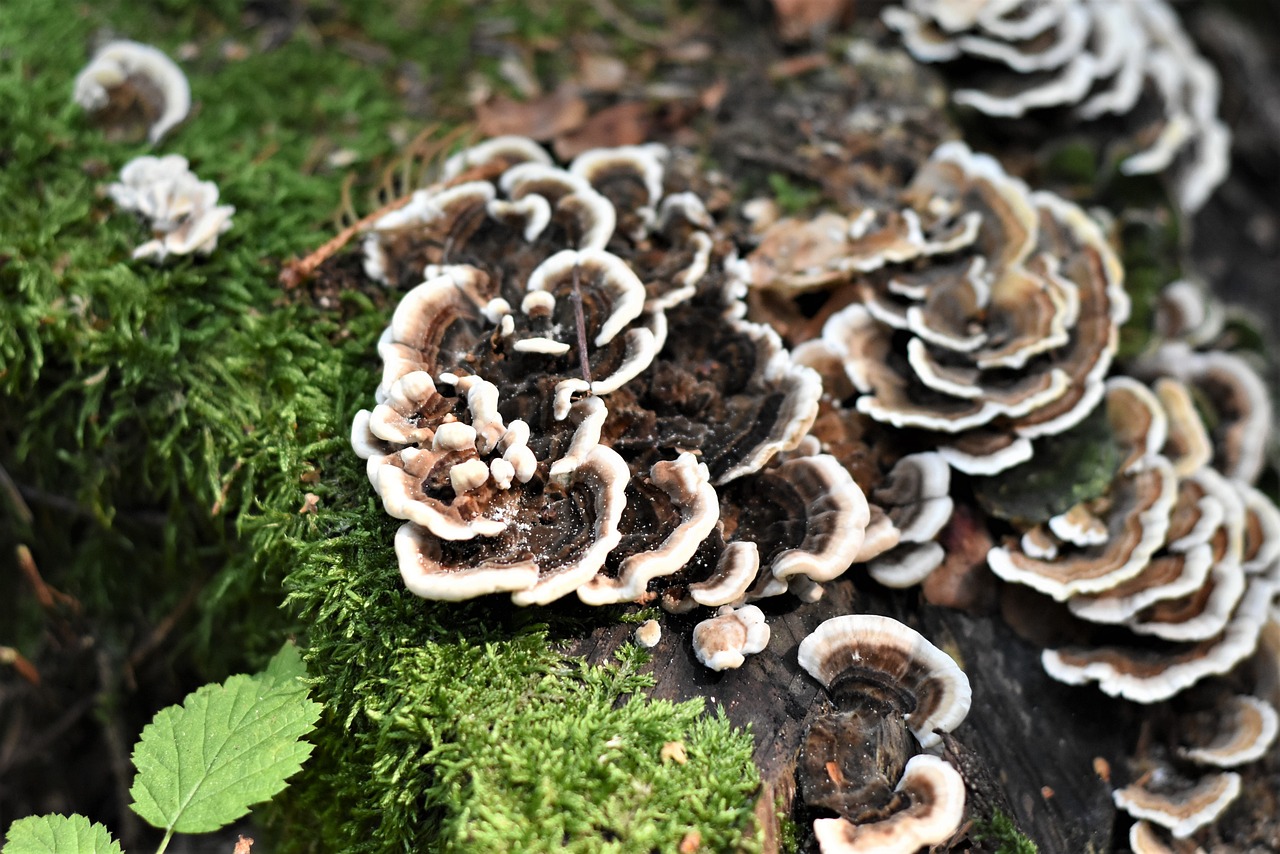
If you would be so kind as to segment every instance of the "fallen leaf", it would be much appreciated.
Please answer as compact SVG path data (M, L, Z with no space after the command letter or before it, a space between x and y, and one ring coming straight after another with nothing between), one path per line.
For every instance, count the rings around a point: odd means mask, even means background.
M584 89L592 92L611 93L619 91L626 80L627 68L624 62L618 58L602 54L587 53L579 56L578 63L578 83Z
M493 96L476 106L477 126L480 134L486 136L515 135L526 136L538 141L547 141L578 128L587 118L587 103L569 86L561 86L551 93L523 103L502 95Z
M795 43L823 36L847 20L852 10L854 0L773 0L773 4L779 36L784 43Z
M682 765L686 764L688 760L686 749L681 741L667 741L662 747L660 753L660 757L663 762L670 760Z
M588 118L577 128L557 136L554 145L556 156L565 161L571 160L580 153L595 148L640 144L648 138L652 123L652 112L647 104L639 102L623 102L603 109Z

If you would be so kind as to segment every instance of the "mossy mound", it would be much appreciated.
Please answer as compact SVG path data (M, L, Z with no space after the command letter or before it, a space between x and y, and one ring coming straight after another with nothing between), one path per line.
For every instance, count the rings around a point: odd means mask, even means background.
M565 608L518 611L505 602L446 606L416 600L400 584L391 544L396 524L374 505L363 468L346 442L353 411L369 402L379 373L373 346L394 301L344 289L327 308L282 292L275 278L283 262L326 241L345 175L325 160L335 150L370 177L393 152L390 130L417 131L393 85L401 64L433 56L448 67L432 73L444 115L461 113L466 75L497 63L467 53L479 12L462 4L407 14L398 3L324 5L296 21L266 19L273 4L251 4L259 18L242 17L241 4L99 3L87 8L20 0L0 8L0 300L0 464L13 481L0 531L6 545L28 544L46 581L78 600L83 611L69 623L99 650L99 721L86 712L56 748L19 771L34 787L0 811L16 817L52 803L119 827L122 817L109 812L111 778L103 728L128 744L151 713L203 681L259 665L285 634L300 634L326 715L315 760L273 811L281 850L668 850L694 831L711 851L745 847L756 778L749 735L695 703L649 702L638 654L606 667L588 667L559 653L550 638L584 616ZM101 32L146 40L182 59L197 104L191 118L156 147L109 142L70 101L71 82ZM182 153L238 212L213 254L156 266L129 258L147 228L101 193L125 162L142 153ZM7 572L0 592L0 643L16 647L52 677L68 654L17 572ZM594 25L585 3L544 20L513 13L517 32ZM88 803L52 788L72 776L102 782ZM667 741L683 742L687 763L660 758ZM338 50L355 42L378 50ZM45 691L70 689L49 679Z

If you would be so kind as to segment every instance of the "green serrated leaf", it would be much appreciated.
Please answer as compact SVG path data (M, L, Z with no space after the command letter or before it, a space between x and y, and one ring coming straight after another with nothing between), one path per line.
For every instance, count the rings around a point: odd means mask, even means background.
M97 823L92 823L84 816L48 815L24 818L14 822L7 832L5 844L0 854L122 854L121 846L111 835L106 827Z
M263 682L264 687L289 688L300 694L306 694L308 690L306 683L302 681L307 675L306 667L296 644L287 641L268 664L264 672L255 677Z
M196 833L213 831L243 816L253 804L269 799L285 787L287 778L298 771L313 747L299 739L314 728L322 706L308 699L306 686L298 677L306 673L295 647L286 645L261 675L234 675L221 685L206 685L186 697L182 705L163 709L144 730L132 756L137 772L131 791L134 812L153 825L171 832Z

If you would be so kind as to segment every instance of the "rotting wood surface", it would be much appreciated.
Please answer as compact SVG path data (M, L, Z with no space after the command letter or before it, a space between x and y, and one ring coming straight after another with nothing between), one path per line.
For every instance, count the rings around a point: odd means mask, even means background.
M1009 810L1021 830L1037 843L1042 854L1078 854L1111 850L1116 813L1108 785L1095 770L1096 757L1116 765L1132 738L1132 707L1087 688L1074 688L1053 682L1040 667L1038 650L1019 638L996 616L979 616L918 604L918 596L859 589L847 578L828 584L826 596L814 604L763 603L773 635L765 652L749 657L741 669L716 673L703 667L693 655L691 637L696 618L667 616L651 665L657 683L649 696L679 702L700 696L722 708L735 725L751 727L756 739L755 758L767 791L784 811L790 811L795 791L795 765L808 714L830 708L823 688L799 667L796 650L801 640L824 620L846 613L882 613L910 624L961 662L973 686L974 704L964 724L954 732L971 793L970 812L981 815L997 808ZM632 638L633 625L602 626L568 648L567 653L601 663Z

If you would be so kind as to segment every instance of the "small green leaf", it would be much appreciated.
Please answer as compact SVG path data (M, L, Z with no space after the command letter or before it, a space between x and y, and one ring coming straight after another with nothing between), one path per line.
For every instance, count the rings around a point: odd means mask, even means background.
M285 688L290 687L298 693L305 695L308 689L303 680L307 675L306 666L296 645L288 641L268 664L266 670L256 677L264 681L264 686Z
M299 739L314 728L322 707L308 699L306 686L299 677L306 673L296 649L289 643L273 660L265 672L254 676L236 675L220 685L206 685L186 697L182 705L163 709L144 730L132 753L138 771L130 792L134 799L133 810L152 825L170 831L196 833L213 831L246 814L251 805L267 800L285 787L287 778L298 771L313 747Z
M5 844L0 854L122 854L121 847L104 826L79 815L66 816L56 815L23 818L14 822L7 832Z

